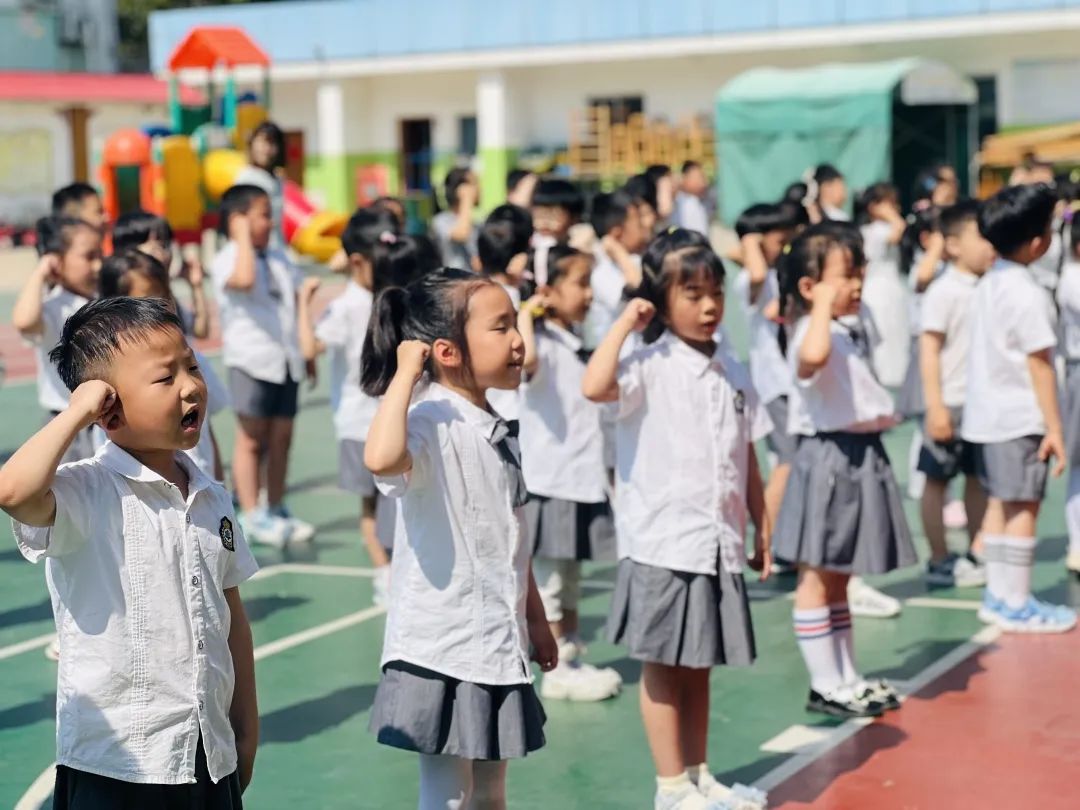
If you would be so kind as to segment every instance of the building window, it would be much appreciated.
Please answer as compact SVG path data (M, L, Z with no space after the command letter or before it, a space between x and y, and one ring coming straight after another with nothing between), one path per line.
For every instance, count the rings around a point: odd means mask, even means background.
M477 120L475 116L463 116L459 118L458 137L458 153L462 156L474 156L477 152Z
M610 124L625 124L631 115L643 112L643 96L618 96L616 97L593 97L588 99L587 103L589 107L607 107L610 111Z
M998 128L997 93L997 81L995 76L973 78L977 89L977 107L978 136L979 144L986 137L997 132Z

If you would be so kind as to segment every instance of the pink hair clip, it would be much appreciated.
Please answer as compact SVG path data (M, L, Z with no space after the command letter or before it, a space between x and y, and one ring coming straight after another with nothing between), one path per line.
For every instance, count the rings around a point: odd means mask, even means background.
M389 231L383 231L379 236L379 241L384 244L392 245L397 243L397 236L393 232Z

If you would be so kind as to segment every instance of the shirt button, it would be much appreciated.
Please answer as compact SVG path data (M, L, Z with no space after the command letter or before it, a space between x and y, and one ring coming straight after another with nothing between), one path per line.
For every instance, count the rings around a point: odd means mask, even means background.
M190 515L186 515L186 523L190 525L192 522L191 516Z
M199 577L197 575L192 577L191 581L192 585L197 587L199 585L200 581Z
M204 707L204 701L200 699L198 702L198 707L201 711Z
M200 651L204 649L204 642L201 638L197 643L197 647Z

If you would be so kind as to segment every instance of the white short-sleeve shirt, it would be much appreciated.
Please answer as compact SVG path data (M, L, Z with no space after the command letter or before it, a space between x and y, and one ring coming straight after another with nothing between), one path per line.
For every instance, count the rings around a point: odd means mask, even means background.
M779 285L776 269L770 268L756 301L751 301L751 285L748 271L743 270L735 277L734 290L747 318L750 333L749 360L750 371L754 385L763 403L771 402L779 397L788 395L792 386L791 372L778 344L779 325L765 316L765 308L779 299Z
M877 380L870 361L872 345L861 319L856 317L832 321L830 325L831 345L829 356L824 366L808 379L798 378L799 352L810 325L810 316L805 316L797 322L788 350L788 361L794 383L789 401L788 432L794 435L813 435L826 432L847 432L868 433L879 432L895 425L898 421L893 400L887 389Z
M967 370L968 388L967 401L974 405L965 409L962 427L962 438L975 443L998 443L1030 435L1045 434L1046 425L1033 388L1028 363L1029 355L1054 347L1056 343L1055 331L1048 311L1045 291L1035 281L1028 267L1000 259L978 284L972 306L971 345Z
M507 423L439 384L430 382L417 394L408 416L408 445L413 470L402 476L375 479L382 494L401 499L393 546L390 605L381 662L404 661L471 683L505 685L531 682L525 609L531 555L521 524L521 509L513 507L510 473L494 442ZM516 454L516 439L507 439Z
M655 343L639 349L620 363L618 375L619 398L616 425L616 524L620 546L634 561L672 570L706 574L741 571L744 562L749 458L753 442L767 435L773 426L753 387L748 371L719 345L711 359L666 331Z
M1062 351L1066 359L1070 361L1080 360L1080 262L1070 261L1064 265L1057 290L1057 299L1060 309L1060 318L1062 337Z
M876 220L860 227L860 233L863 240L865 257L868 264L881 263L888 263L897 264L900 258L899 245L890 241L893 226L886 222L880 220ZM873 268L869 268L868 274L873 272Z
M940 368L942 397L945 405L952 408L964 406L967 389L967 364L971 343L971 307L979 277L972 273L962 271L950 265L945 273L934 282L924 295L921 308L922 331L943 334L944 340L940 354Z
M676 194L674 205L674 213L672 218L675 226L700 233L705 236L709 236L709 217L704 202L697 196L681 191Z
M24 557L33 562L47 557L46 570L62 653L57 686L57 763L128 782L167 784L194 783L196 748L201 735L211 778L217 782L237 769L235 741L229 715L234 685L234 669L228 642L231 618L224 592L250 578L258 568L236 521L229 493L202 473L183 453L176 456L189 475L189 498L116 445L108 442L94 457L59 468L52 486L57 510L53 527L39 528L13 522L17 544Z
M59 343L66 320L90 300L57 285L45 295L42 305L42 319L43 329L40 335L31 336L30 340L34 346L37 363L37 381L39 405L48 412L59 412L65 410L69 404L70 393L58 374L56 367L49 359L49 353Z
M538 364L536 371L521 387L520 434L523 473L530 492L542 496L580 503L601 503L606 500L607 480L604 462L604 445L601 427L601 406L586 399L581 391L586 362L581 358L582 340L551 322L537 324L536 341Z
M227 285L233 273L236 259L236 244L229 241L213 260L211 270L220 307L224 362L227 367L235 368L258 380L278 384L284 383L287 377L296 382L302 382L305 374L305 364L300 351L297 328L296 295L302 277L283 252L272 249L256 253L256 283L250 291L229 289Z
M368 431L378 406L378 400L364 393L360 386L360 371L362 354L373 303L373 293L350 280L341 295L331 301L315 328L316 337L328 348L330 363L330 397L336 433L339 440L366 441Z
M595 261L590 281L593 294L593 299L583 329L585 348L595 349L606 335L625 306L623 295L626 282L623 272L602 247L602 243L598 241L594 251ZM634 256L634 261L640 261L640 257Z

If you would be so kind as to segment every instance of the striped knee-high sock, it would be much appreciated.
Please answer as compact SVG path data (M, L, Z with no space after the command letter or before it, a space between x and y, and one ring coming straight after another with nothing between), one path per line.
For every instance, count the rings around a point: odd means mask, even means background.
M832 629L832 638L842 678L844 684L851 684L858 681L861 677L854 663L853 638L852 620L848 604L845 602L833 604L829 606Z
M811 688L820 693L832 692L844 683L833 642L829 606L823 606L819 608L793 610L793 620L797 642L810 676Z

